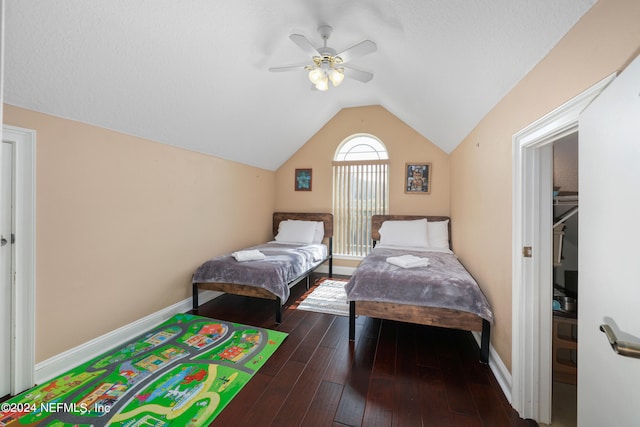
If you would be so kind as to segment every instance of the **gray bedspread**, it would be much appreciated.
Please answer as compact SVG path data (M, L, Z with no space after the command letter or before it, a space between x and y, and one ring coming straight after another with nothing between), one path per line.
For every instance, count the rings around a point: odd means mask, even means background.
M192 283L224 283L248 285L264 288L280 298L283 304L288 298L290 293L288 284L306 272L318 266L325 260L327 251L325 246L320 244L308 245L301 245L274 243L266 243L248 248L245 250L256 249L265 255L265 260L239 262L230 254L223 255L209 260L202 264L193 275Z
M384 248L374 248L358 267L346 286L348 301L373 301L455 309L476 314L493 323L493 315L487 300L477 283L460 262L455 255L441 252L426 252L399 250ZM399 256L405 254L409 254L429 259L429 267L401 268L386 262L387 257Z

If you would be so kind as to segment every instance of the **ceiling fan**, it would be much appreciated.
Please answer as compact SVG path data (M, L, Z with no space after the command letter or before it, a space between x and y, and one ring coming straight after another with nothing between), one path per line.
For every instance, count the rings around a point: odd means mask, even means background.
M334 49L327 46L327 41L332 32L332 26L322 25L317 29L323 41L323 47L316 48L303 34L292 34L288 37L304 51L311 56L311 64L269 68L273 72L289 71L303 69L308 71L308 76L313 85L312 89L324 91L328 90L330 80L335 88L344 80L345 74L349 77L362 82L369 82L373 77L372 73L354 67L348 64L352 59L377 51L377 44L370 40L365 40L339 53Z

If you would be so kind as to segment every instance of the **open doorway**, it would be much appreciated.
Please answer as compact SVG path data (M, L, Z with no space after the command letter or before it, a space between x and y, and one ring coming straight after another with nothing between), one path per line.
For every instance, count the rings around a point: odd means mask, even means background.
M577 423L577 345L578 263L578 215L579 211L578 164L578 133L576 132L553 142L553 205L552 209L553 225L553 277L552 281L553 291L552 314L552 423L552 427L575 427Z
M553 256L552 210L553 174L553 144L567 136L577 134L580 114L614 78L612 74L585 91L513 135L513 210L512 233L513 237L512 324L512 405L521 417L534 419L540 423L550 423L552 415L552 343L551 335L552 329L553 269L551 260Z

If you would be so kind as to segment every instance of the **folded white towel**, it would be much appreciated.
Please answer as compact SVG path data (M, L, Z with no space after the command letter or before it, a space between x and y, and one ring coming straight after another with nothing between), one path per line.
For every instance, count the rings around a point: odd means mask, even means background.
M393 257L389 257L385 260L389 263L400 267L405 268L425 267L429 265L429 258L423 258L408 254L400 256Z
M261 260L265 259L265 255L258 250L245 250L241 251L233 252L232 255L238 262Z

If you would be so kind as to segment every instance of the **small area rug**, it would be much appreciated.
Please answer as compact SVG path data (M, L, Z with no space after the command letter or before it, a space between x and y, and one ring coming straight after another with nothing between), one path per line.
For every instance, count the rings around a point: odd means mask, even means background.
M316 286L310 292L305 295L303 300L298 304L297 309L344 316L349 316L349 306L345 289L346 280L323 278L318 281Z
M2 403L0 414L0 425L85 426L207 426L240 391L287 337L286 333L187 314L178 314L145 334L57 377Z

